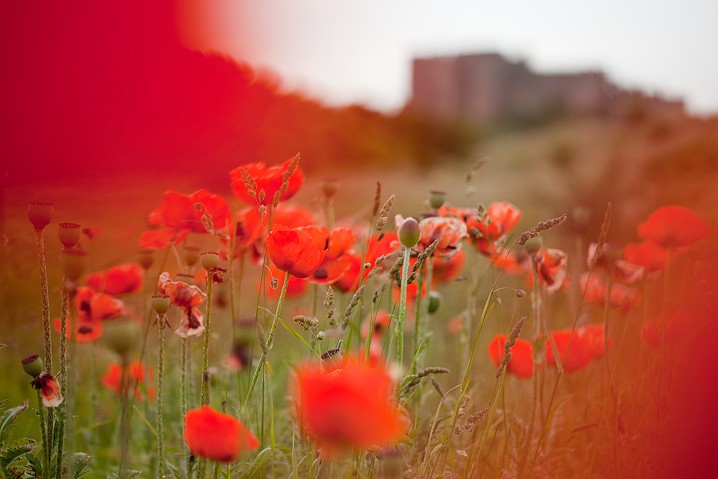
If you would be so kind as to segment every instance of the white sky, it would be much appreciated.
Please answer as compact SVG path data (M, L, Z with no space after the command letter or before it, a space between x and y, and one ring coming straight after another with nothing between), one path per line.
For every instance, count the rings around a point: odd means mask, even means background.
M202 4L211 8L204 20L209 34L204 41L206 47L276 70L288 88L297 89L331 104L362 103L381 110L400 108L410 95L410 66L413 56L497 51L514 59L525 58L534 69L546 72L591 69L601 69L619 85L684 97L690 110L699 113L718 112L718 1L714 0L412 0L204 0Z

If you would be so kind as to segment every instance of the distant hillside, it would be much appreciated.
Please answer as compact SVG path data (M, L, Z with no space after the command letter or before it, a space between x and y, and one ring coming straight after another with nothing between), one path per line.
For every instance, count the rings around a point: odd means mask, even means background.
M418 162L437 155L464 153L472 140L460 130L442 127L404 115L390 117L356 106L332 110L299 95L283 92L275 78L225 57L192 51L182 45L175 23L174 1L140 2L100 2L85 0L68 4L48 4L41 7L25 2L8 2L2 6L2 37L5 84L2 90L3 121L1 151L9 182L91 178L101 176L201 175L208 164L228 170L242 163L264 160L273 164L301 151L304 165L310 169L321 165Z

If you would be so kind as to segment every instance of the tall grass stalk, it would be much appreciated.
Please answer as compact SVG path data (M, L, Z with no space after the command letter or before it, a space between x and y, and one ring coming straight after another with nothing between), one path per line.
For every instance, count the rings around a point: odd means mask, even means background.
M395 328L397 339L397 353L396 360L399 365L403 365L404 347L404 330L405 324L407 287L409 272L410 255L411 249L403 246L403 259L401 279L400 302L398 315Z
M209 342L211 334L211 315L212 293L212 286L213 282L212 277L212 271L207 271L207 301L205 326L203 348L203 355L202 370L200 392L200 405L209 405Z

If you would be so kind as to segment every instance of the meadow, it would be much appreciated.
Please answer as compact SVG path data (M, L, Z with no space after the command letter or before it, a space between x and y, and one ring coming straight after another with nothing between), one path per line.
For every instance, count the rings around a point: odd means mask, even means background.
M712 371L715 298L714 216L666 201L595 201L592 209L571 204L582 184L601 172L596 163L570 164L572 156L557 141L541 147L558 167L549 173L503 148L503 167L481 161L423 170L345 171L328 178L303 173L300 155L273 164L247 163L233 168L221 195L176 177L145 179L118 191L97 184L83 192L77 185L12 192L3 240L3 331L0 337L2 419L0 423L0 475L7 477L198 477L415 477L552 477L704 477L715 434L709 408L716 394ZM522 144L527 151L536 146L531 137Z

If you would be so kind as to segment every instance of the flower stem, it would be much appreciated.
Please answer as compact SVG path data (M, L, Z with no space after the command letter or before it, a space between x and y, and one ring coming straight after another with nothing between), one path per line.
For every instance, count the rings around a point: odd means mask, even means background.
M128 371L129 363L127 355L123 355L121 359L121 364L120 399L121 405L120 428L120 435L121 449L119 469L119 479L126 479L127 475L126 470L127 455L129 444L130 429L129 418L129 394L130 390L129 386L130 380L128 376Z
M164 330L166 317L163 313L158 319L159 333L158 371L157 394L157 425L158 447L158 478L161 479L164 477L164 445L163 422L163 392L164 358Z
M200 399L200 404L203 405L209 404L209 380L208 382L209 376L209 340L211 332L211 314L212 292L212 276L210 272L208 272L207 279L207 297L206 320L204 335L203 354L203 363L201 380Z
M56 442L57 446L56 473L57 479L62 479L62 464L64 448L66 410L68 403L68 388L70 383L68 375L67 332L68 302L69 295L65 284L67 278L63 277L62 293L60 347L60 375L65 386L63 390L65 398L59 409L59 414L58 418L59 422L58 433L59 437Z
M250 383L247 395L244 404L245 408L246 407L256 386L261 370L263 369L268 351L272 349L274 340L274 336L276 331L283 304L286 294L288 286L290 274L286 272L284 279L278 302L273 320L267 340L262 352L259 362L255 370Z
M52 364L52 344L50 324L50 313L49 296L48 277L47 273L45 249L43 231L36 231L36 242L38 253L38 258L41 286L42 308L42 314L44 337L44 362L47 373L52 373L53 369Z
M399 365L403 364L404 342L404 327L406 312L406 307L407 285L409 272L410 254L410 248L404 247L403 254L403 259L401 280L400 305L396 326L397 344L397 362Z

